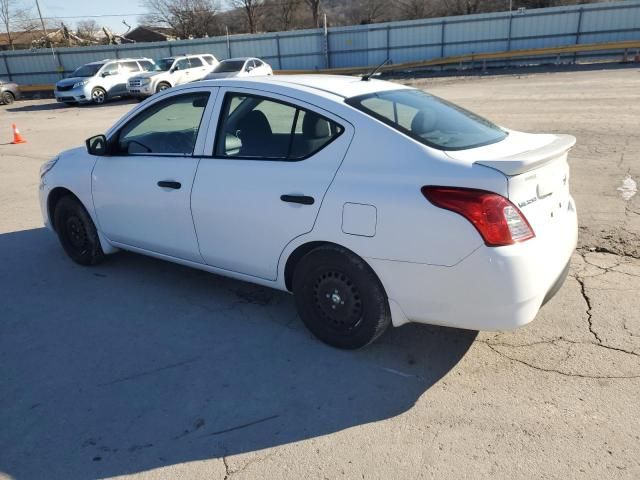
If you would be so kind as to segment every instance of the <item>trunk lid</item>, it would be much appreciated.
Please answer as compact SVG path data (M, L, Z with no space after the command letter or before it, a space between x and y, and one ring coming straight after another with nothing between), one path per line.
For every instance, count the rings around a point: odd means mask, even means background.
M570 203L569 182L569 167L567 161L568 151L575 145L576 138L570 135L532 134L511 131L508 137L498 143L478 148L446 152L449 156L459 161L480 165L497 170L504 174L508 181L508 199L520 209L531 225L537 237L548 237L560 231L566 212L575 207Z

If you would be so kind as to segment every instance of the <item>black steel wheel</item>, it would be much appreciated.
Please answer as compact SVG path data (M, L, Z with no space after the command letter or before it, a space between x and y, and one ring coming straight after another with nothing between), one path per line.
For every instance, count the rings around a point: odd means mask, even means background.
M54 226L61 244L69 257L77 263L83 265L93 265L98 263L103 260L104 256L95 226L88 213L81 203L72 196L65 196L59 200L55 207L54 216Z
M327 245L313 250L301 259L294 272L293 287L297 309L305 325L322 341L337 348L350 349L360 348L372 342L382 334L390 324L391 320L387 297L379 280L371 268L360 258L351 252L339 246Z

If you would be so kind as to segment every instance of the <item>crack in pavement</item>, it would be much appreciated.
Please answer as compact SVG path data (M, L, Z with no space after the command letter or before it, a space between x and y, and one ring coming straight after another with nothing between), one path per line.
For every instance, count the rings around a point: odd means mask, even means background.
M565 372L561 370L550 368L541 367L530 363L524 360L512 357L497 349L492 345L485 342L479 342L484 344L495 353L511 361L519 363L535 370L551 373L555 373L563 376L570 377L590 379L635 379L640 378L640 375L619 376L611 375L593 375L574 373Z
M203 438L218 435L245 428L258 424L274 419L279 417L281 415L271 415L271 416L263 418L250 422L238 425L224 429L216 431L200 436L200 438Z
M198 356L184 361L160 367L150 370L130 375L116 379L112 381L99 384L96 386L107 386L126 381L146 376L162 371L179 367L198 361L202 357Z

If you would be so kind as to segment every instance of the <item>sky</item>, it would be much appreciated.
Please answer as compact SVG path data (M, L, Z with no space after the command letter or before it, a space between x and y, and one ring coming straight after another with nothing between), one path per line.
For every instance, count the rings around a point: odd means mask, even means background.
M107 26L115 33L126 33L127 27L121 22L124 20L133 28L139 23L140 16L147 11L142 5L142 0L109 0L101 2L94 0L39 0L43 17L48 17L50 21L59 25L62 21L68 26L75 28L76 22L80 20L93 18L102 26ZM22 3L28 7L33 5L33 15L37 17L37 11L35 7L35 0L23 0ZM225 8L229 7L227 0L219 2ZM66 17L64 18L50 18L52 17Z
M134 28L138 23L139 15L145 13L145 9L138 0L109 0L105 2L99 2L95 0L39 0L42 16L59 25L61 21L75 29L76 22L85 19L94 19L102 26L106 26L116 33L124 33L128 28L122 23L122 19ZM37 11L35 7L35 0L22 0L26 7L33 3L33 14L37 16ZM50 18L52 17L68 17L66 18ZM101 16L103 15L114 15L112 16Z

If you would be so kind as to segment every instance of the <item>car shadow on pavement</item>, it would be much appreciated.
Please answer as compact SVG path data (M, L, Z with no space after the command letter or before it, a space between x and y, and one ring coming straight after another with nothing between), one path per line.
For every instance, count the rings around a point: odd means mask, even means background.
M0 442L0 471L16 479L84 479L129 474L170 465L254 451L326 435L356 426L388 419L408 411L422 395L456 365L474 341L476 332L412 325L390 330L374 344L360 351L340 351L321 344L300 324L291 295L137 255L122 252L93 268L80 267L67 259L52 233L44 228L0 234Z
M131 98L117 98L100 105L91 104L71 105L60 103L53 99L48 103L24 104L20 105L21 102L12 104L15 106L6 108L6 111L13 113L58 110L80 108L102 108L111 106L128 104L135 105L139 103L139 101Z

